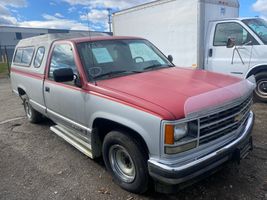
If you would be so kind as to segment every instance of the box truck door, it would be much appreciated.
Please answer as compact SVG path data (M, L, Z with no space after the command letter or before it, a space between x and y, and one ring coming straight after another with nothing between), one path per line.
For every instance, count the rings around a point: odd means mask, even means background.
M249 67L251 57L252 49L252 45L256 44L257 42L249 32L240 24L237 22L231 21L229 22L217 22L212 25L210 38L207 51L208 51L206 61L206 69L211 71L244 77ZM227 43L230 37L235 44L232 48L227 47Z

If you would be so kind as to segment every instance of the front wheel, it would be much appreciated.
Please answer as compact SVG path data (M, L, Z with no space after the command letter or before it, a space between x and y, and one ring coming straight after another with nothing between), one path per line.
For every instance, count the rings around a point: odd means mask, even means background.
M135 193L143 193L147 190L149 178L147 166L147 155L144 150L138 142L126 134L118 131L112 131L108 133L104 139L103 146L103 157L106 167L113 177L115 182L121 187L126 190Z
M255 99L263 102L267 102L267 72L262 72L257 74L256 73L255 77L257 85L255 91L254 90L254 95Z

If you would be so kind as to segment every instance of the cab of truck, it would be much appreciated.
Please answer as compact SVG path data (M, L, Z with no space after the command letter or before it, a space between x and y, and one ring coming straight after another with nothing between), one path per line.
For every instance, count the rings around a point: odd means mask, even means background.
M205 67L207 70L214 71L226 74L231 74L243 78L247 78L252 75L255 75L257 86L254 93L256 98L261 101L267 102L267 26L267 22L260 18L236 18L232 19L220 20L210 22L208 32L210 33L207 39L206 63Z

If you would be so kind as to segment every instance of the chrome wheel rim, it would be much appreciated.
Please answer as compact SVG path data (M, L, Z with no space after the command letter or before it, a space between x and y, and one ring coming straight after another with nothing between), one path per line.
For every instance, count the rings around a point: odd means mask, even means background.
M267 80L262 80L258 82L257 85L256 94L257 92L258 96L265 97L266 99L267 93Z
M27 117L27 118L31 119L32 115L32 111L28 101L25 101L25 110Z
M118 177L123 181L129 183L133 182L135 178L136 174L135 166L133 162L131 157L128 152L123 146L119 145L112 145L109 151L109 158L112 170L116 175Z

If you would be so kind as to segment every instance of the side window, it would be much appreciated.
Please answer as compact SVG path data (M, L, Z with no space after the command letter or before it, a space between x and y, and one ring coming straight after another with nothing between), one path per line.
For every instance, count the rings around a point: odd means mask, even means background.
M253 44L257 43L253 37L239 24L237 23L231 22L229 23L221 23L216 25L216 29L215 32L213 45L216 46L226 46L227 42L229 38L234 38L237 46L240 46L250 42Z
M32 59L34 51L34 48L32 47L26 47L24 48L18 48L16 51L15 57L14 59L14 63L19 64L25 66L30 66Z
M23 50L18 48L16 51L16 53L14 59L15 64L16 63L20 63L21 61L22 56L22 52Z
M38 68L39 67L40 67L44 56L45 50L45 48L43 47L39 47L37 50L34 61L34 65L33 63L34 67Z
M75 64L74 59L72 48L69 44L59 44L54 47L50 64L49 77L51 79L53 79L53 72L55 69L64 68L72 68L75 75L76 73L77 75L77 69Z
M157 55L154 52L150 47L145 44L141 43L133 43L129 44L129 45L132 56L133 60L134 58L136 62L151 61L156 61L161 64L164 64L164 61Z

